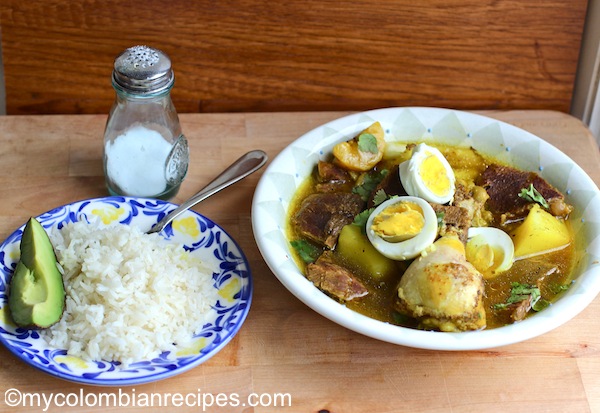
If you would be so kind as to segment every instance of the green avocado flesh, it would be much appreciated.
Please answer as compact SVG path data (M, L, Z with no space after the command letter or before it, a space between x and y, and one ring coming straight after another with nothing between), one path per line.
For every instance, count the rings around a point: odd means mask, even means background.
M20 247L20 260L10 281L9 298L9 306L13 320L18 326L38 328L47 328L59 321L63 313L65 301L65 293L62 276L58 269L57 262L53 247L46 232L36 219L31 218L26 225L23 234Z

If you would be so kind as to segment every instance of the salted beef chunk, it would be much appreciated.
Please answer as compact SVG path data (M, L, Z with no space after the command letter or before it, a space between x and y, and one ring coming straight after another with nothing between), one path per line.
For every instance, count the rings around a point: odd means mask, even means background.
M294 226L300 234L317 243L331 249L335 246L340 232L344 226L351 223L356 215L362 211L364 207L364 203L358 195L351 193L317 193L310 195L304 199L298 211L295 215L293 219Z
M471 225L471 218L467 209L462 207L449 205L443 205L434 203L430 203L439 219L438 227L439 235L442 236L450 234L454 234L458 236L461 241L466 244L468 237L468 231Z
M486 206L492 213L507 214L513 217L521 217L526 215L531 206L532 202L518 196L523 188L529 188L532 183L534 187L550 205L550 212L556 216L560 216L564 217L571 212L572 207L566 204L564 200L564 196L539 175L533 172L529 172L521 171L511 167L492 164L482 174L477 184L485 188L489 196Z
M364 286L350 271L334 262L332 251L325 251L314 264L312 263L307 266L307 277L315 286L329 294L343 301L348 301L368 294L368 290Z
M349 192L353 185L353 180L347 170L331 162L319 161L317 168L317 174L318 181L316 185L317 192Z

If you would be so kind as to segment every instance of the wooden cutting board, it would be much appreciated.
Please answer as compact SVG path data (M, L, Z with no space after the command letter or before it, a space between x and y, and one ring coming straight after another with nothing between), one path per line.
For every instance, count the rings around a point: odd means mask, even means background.
M315 313L289 293L278 281L258 253L251 229L251 201L260 171L194 208L213 219L237 240L249 258L255 287L251 312L238 334L223 350L207 362L179 376L146 385L101 388L65 382L35 370L0 346L0 412L41 411L21 405L9 408L2 394L9 389L40 395L72 394L89 400L104 393L131 397L154 394L164 402L173 394L192 395L199 399L220 394L238 396L239 406L203 407L212 412L315 412L347 413L370 412L475 412L580 413L600 411L600 299L568 323L544 335L525 342L484 351L450 352L421 350L384 343L347 330ZM101 158L105 115L0 116L0 184L3 189L0 207L0 239L4 239L31 215L37 215L56 206L86 198L106 195ZM174 202L180 202L194 193L238 157L250 149L264 149L272 158L286 145L310 129L348 113L342 112L223 114L181 114L182 127L189 140L192 161L188 176ZM513 124L538 135L566 153L586 171L596 183L600 183L600 156L593 138L580 121L563 113L548 111L480 112ZM145 408L128 404L126 411L203 411L201 406L175 406L173 399L165 405ZM48 412L81 411L118 411L117 407L62 407L52 403ZM251 406L253 393L262 396L262 402L277 401L280 407Z

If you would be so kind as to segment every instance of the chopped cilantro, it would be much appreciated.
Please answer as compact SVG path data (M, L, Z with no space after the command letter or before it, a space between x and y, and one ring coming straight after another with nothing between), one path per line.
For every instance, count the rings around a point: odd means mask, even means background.
M437 214L436 215L438 228L442 227L444 222L445 214L445 212L443 211L439 211L435 213Z
M312 244L305 240L301 239L299 240L295 240L291 241L291 245L296 251L302 260L307 263L311 263L315 261L319 257L321 253L321 249Z
M532 308L536 311L538 311L547 306L542 304L536 306L541 297L540 289L533 285L527 284L523 284L516 282L512 282L511 287L510 295L505 303L494 304L494 309L504 309L508 307L512 304L518 303L531 297L531 302ZM546 303L549 303L545 300L542 300Z
M380 171L374 171L365 175L364 176L361 185L355 186L352 190L352 192L358 194L364 201L368 200L371 194L377 186L389 172L389 171L385 169Z
M383 189L379 189L375 194L373 198L373 202L374 206L377 206L384 202L389 198Z
M355 216L352 224L361 227L363 234L366 234L366 224L370 216L377 206L389 199L397 198L397 195L391 196L387 196L383 190L379 190L375 195L374 200L374 207L364 210Z
M369 152L375 154L377 154L379 151L377 144L377 139L373 134L367 133L363 133L358 136L358 149L362 152Z
M525 299L530 295L532 296L532 304L536 301L541 297L540 291L538 287L533 285L527 284L522 284L514 281L511 285L511 295L508 300L509 302L514 303L519 302Z
M370 215L374 210L376 208L370 208L361 212L355 216L352 224L358 226L362 228L363 233L366 233L366 224L368 219Z
M358 185L360 186L355 186L352 190L352 192L360 196L363 201L367 201L370 195L371 191L369 190L368 186L362 185Z
M531 183L529 188L522 188L518 196L526 200L532 202L536 202L548 210L549 206L547 202L538 190Z

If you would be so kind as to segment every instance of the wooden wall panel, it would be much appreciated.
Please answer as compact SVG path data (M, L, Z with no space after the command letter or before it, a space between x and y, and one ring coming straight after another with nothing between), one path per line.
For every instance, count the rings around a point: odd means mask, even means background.
M263 1L259 0L168 0L123 1L111 0L1 0L0 19L8 114L47 113L107 113L114 97L110 77L114 57L129 45L146 44L163 50L171 57L176 75L173 96L178 112L284 111L293 110L360 110L385 106L418 105L452 107L462 109L500 109L523 108L569 110L585 16L587 0L344 0Z

